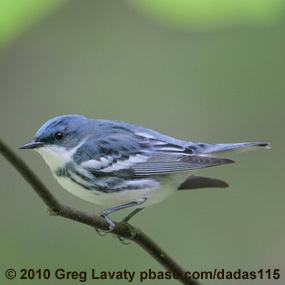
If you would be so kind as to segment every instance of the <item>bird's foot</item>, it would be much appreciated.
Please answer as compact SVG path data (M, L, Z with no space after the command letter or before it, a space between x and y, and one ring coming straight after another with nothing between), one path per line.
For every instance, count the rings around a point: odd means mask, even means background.
M120 236L115 235L114 237L117 238L118 238L118 239L123 245L127 245L131 244L132 241L129 239L124 238Z
M115 226L114 222L109 218L108 218L106 214L101 213L100 215L108 224L109 229L107 230L101 230L97 228L95 228L96 231L99 236L106 236L106 235L114 230Z
M131 236L127 238L124 238L120 236L116 235L114 235L115 238L119 238L118 239L123 245L127 245L131 244L131 243L135 238L137 234L137 229L132 227L130 224L128 224L127 220L123 219L119 222L118 227L120 224L124 224L130 227L131 229Z
M103 212L101 212L100 216L108 223L108 227L109 229L104 232L108 233L113 231L115 227L115 223L108 217L108 215Z
M99 236L107 236L105 235L113 231L116 225L115 224L108 216L108 212L107 214L104 210L99 214L108 224L108 230L101 230L97 228L95 228L95 229Z

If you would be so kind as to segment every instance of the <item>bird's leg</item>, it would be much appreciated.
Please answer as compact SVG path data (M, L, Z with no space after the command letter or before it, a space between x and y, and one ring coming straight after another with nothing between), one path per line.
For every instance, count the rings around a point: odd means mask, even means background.
M135 215L144 209L144 207L140 208L137 208L134 210L124 218L122 219L120 223L128 223L129 220ZM125 238L119 237L117 238L120 240L122 244L126 245L130 244L130 241L125 241L127 240ZM132 237L130 237L130 240L131 240L135 237L136 233L133 233Z
M145 197L143 200L134 201L124 204L116 206L111 208L105 209L102 212L101 210L100 216L104 218L107 222L109 225L109 230L111 231L114 229L115 225L111 219L107 216L119 210L128 208L140 205L144 203L146 199ZM128 220L136 213L132 214L131 212L130 217L127 216L126 218L129 218L126 220Z
M134 210L124 218L121 220L121 223L127 223L131 218L144 209L144 207L140 208L137 208Z
M115 227L115 226L114 222L107 216L119 210L128 208L136 206L143 204L146 200L146 198L144 198L144 199L136 201L134 201L124 204L116 206L111 208L105 209L102 212L101 210L100 216L105 219L109 226L109 230L105 232L112 232ZM126 217L122 220L122 222L126 222L143 208L140 208L136 209L132 212ZM102 235L101 232L98 232L98 230L95 230L99 233Z

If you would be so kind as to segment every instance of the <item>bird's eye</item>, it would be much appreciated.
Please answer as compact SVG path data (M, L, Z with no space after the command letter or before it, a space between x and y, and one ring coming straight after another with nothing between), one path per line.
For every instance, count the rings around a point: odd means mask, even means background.
M64 136L62 132L57 132L57 134L56 132L54 136L56 140L60 140L63 139Z

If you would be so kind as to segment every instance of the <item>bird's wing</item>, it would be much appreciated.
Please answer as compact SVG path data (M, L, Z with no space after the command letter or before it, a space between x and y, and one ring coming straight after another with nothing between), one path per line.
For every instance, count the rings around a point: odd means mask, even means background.
M180 144L176 144L174 140L170 142L153 136L149 133L144 134L133 131L123 132L121 129L120 132L113 132L109 135L95 140L90 140L81 148L79 148L76 154L80 159L80 165L92 173L99 175L104 175L109 174L121 176L132 176L139 177L172 173L226 164L234 162L228 159L209 157L195 154L188 148Z
M185 155L169 153L163 153L159 154L155 154L148 160L146 162L138 163L131 168L136 176L145 176L163 174L171 173L176 172L190 171L191 170L215 166L226 164L233 163L233 161L229 159L217 158L198 155Z

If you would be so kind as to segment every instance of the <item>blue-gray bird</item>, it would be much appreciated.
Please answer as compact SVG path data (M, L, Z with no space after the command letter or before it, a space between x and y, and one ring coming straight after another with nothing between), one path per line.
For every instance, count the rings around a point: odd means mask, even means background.
M189 175L190 171L197 169L233 163L230 159L219 158L211 156L212 153L255 147L269 147L269 143L261 142L250 142L227 144L211 144L200 142L191 142L177 139L143 127L124 122L90 119L81 115L62 115L49 120L37 131L33 139L19 148L24 149L34 149L40 153L50 168L53 174L62 187L79 198L102 206L111 207L101 211L101 216L105 218L111 230L115 227L108 215L120 209L131 208L135 209L124 219L125 223L135 214L145 207L161 201L177 190L210 187L228 187L227 183L221 180L197 176Z

